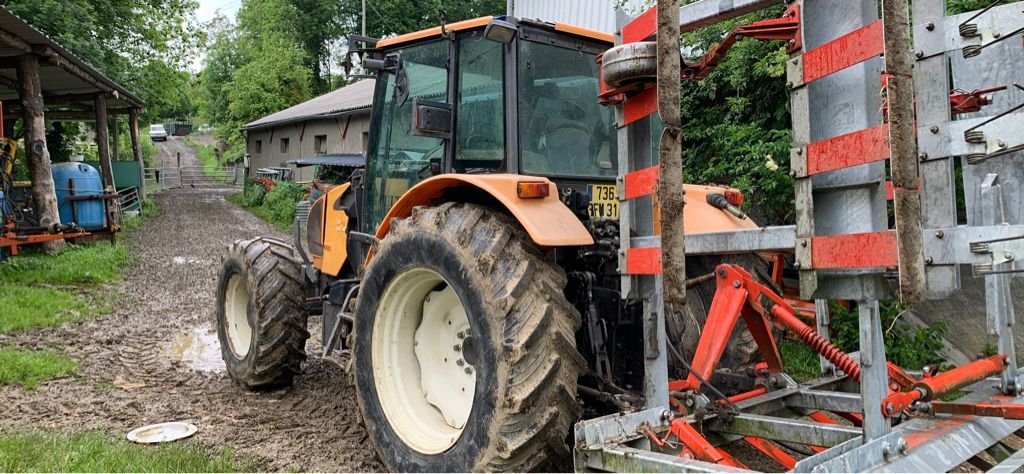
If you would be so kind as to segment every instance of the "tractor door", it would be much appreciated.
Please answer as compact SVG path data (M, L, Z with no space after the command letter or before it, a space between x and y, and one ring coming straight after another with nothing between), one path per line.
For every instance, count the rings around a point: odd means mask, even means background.
M394 50L387 53L398 57L398 67L393 70L380 70L377 81L367 165L366 190L364 209L367 217L360 223L364 232L373 233L392 205L413 185L431 175L432 164L439 168L445 155L447 141L440 137L416 134L412 125L414 104L417 100L444 103L448 101L448 63L451 47L451 41L440 39Z

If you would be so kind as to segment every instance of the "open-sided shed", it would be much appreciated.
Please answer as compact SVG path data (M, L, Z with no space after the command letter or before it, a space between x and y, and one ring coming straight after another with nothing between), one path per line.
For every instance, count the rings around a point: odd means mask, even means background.
M145 110L143 101L74 55L4 7L0 7L0 99L3 105L0 115L5 135L12 129L15 119L22 118L24 122L26 155L33 184L33 196L41 224L59 222L55 190L51 172L51 163L45 137L45 120L76 121L95 121L98 150L104 187L113 189L114 184L109 141L108 118L112 115L127 115L129 119L134 158L141 161L141 149L139 139L138 115ZM59 241L49 243L51 250L63 244Z

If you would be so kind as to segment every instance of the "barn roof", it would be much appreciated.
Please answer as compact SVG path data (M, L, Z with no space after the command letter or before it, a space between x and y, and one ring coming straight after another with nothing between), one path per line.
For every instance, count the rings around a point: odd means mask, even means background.
M313 118L333 117L351 114L370 109L372 105L375 80L365 79L272 114L268 115L243 126L243 130L249 130L263 128L304 121Z

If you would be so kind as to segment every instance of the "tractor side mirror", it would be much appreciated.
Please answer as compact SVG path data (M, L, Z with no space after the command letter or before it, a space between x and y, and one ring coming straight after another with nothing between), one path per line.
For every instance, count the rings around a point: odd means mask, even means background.
M414 98L412 112L413 135L426 136L446 139L450 139L452 128L452 108L451 104L443 102L431 101L418 98Z

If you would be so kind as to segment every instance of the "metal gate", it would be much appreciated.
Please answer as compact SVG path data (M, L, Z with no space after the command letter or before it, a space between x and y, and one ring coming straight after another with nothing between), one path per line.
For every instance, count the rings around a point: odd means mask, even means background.
M211 188L238 187L243 184L244 176L244 168L239 166L206 167L200 166L184 166L182 167L158 167L145 169L145 177L147 185L154 189L162 190L186 187L197 188Z

